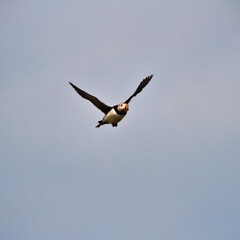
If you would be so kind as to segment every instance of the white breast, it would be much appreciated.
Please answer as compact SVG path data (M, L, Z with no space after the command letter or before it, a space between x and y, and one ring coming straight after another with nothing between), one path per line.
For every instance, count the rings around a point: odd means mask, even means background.
M126 115L121 115L117 114L115 110L113 108L103 119L102 121L105 123L115 124L122 120L125 116Z

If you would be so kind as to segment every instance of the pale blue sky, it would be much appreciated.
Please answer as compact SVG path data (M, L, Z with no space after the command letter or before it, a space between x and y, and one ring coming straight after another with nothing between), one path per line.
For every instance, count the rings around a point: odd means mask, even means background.
M147 239L168 240L240 240L240 73L240 5L238 1L209 0L181 1L176 0L140 1L83 1L79 0L59 1L55 0L29 1L12 1L0 2L0 76L1 80L0 97L1 106L0 149L0 187L1 191L0 206L0 240L50 240L54 239L63 240L87 239L92 240L143 240ZM110 105L117 104L130 96L143 78L154 73L153 81L131 102L128 116L115 128L105 126L95 129L98 120L104 115L90 103L80 98L69 85L68 80Z

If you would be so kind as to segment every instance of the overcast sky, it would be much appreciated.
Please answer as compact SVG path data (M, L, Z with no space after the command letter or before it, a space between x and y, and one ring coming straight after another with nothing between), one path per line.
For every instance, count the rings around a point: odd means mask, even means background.
M240 4L238 0L147 0L118 1L74 0L65 1L51 0L9 0L2 0L0 4L0 152L0 240L81 240L156 240L240 240L240 36ZM96 130L97 121L103 117L102 113L89 102L78 96L68 83L68 80L99 98L108 105L115 105L129 97L143 78L154 73L152 81L138 96L131 101L129 113L116 129L107 124Z

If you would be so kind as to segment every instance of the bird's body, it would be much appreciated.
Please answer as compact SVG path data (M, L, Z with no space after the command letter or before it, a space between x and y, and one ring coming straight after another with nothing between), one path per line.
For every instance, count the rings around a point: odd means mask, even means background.
M109 106L102 102L97 98L80 89L70 82L69 82L72 87L76 90L79 95L88 100L104 113L105 115L102 120L99 121L97 126L96 126L98 129L101 125L108 124L112 124L113 127L117 127L118 122L119 122L126 116L128 109L129 111L129 107L128 105L132 98L136 96L139 92L141 92L143 88L147 85L153 76L154 75L150 75L141 82L138 87L135 91L126 101L112 107Z
M117 109L113 107L103 118L96 127L100 127L101 125L108 124L112 124L113 127L117 126L118 122L119 122L126 116L127 112L125 113L120 114L115 110ZM115 107L117 107L116 105Z

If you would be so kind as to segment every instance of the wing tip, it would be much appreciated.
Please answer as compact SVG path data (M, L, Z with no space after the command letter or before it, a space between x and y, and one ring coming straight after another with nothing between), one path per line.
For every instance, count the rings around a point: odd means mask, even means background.
M150 81L154 75L152 74L147 77Z
M152 74L144 78L142 82L146 82L149 83L151 79L152 79L154 75Z
M145 86L144 87L148 84L153 77L153 74L152 74L148 76L144 79L143 80L141 83L141 84L144 83L145 83Z
M69 84L77 91L78 88L72 83L69 81Z

